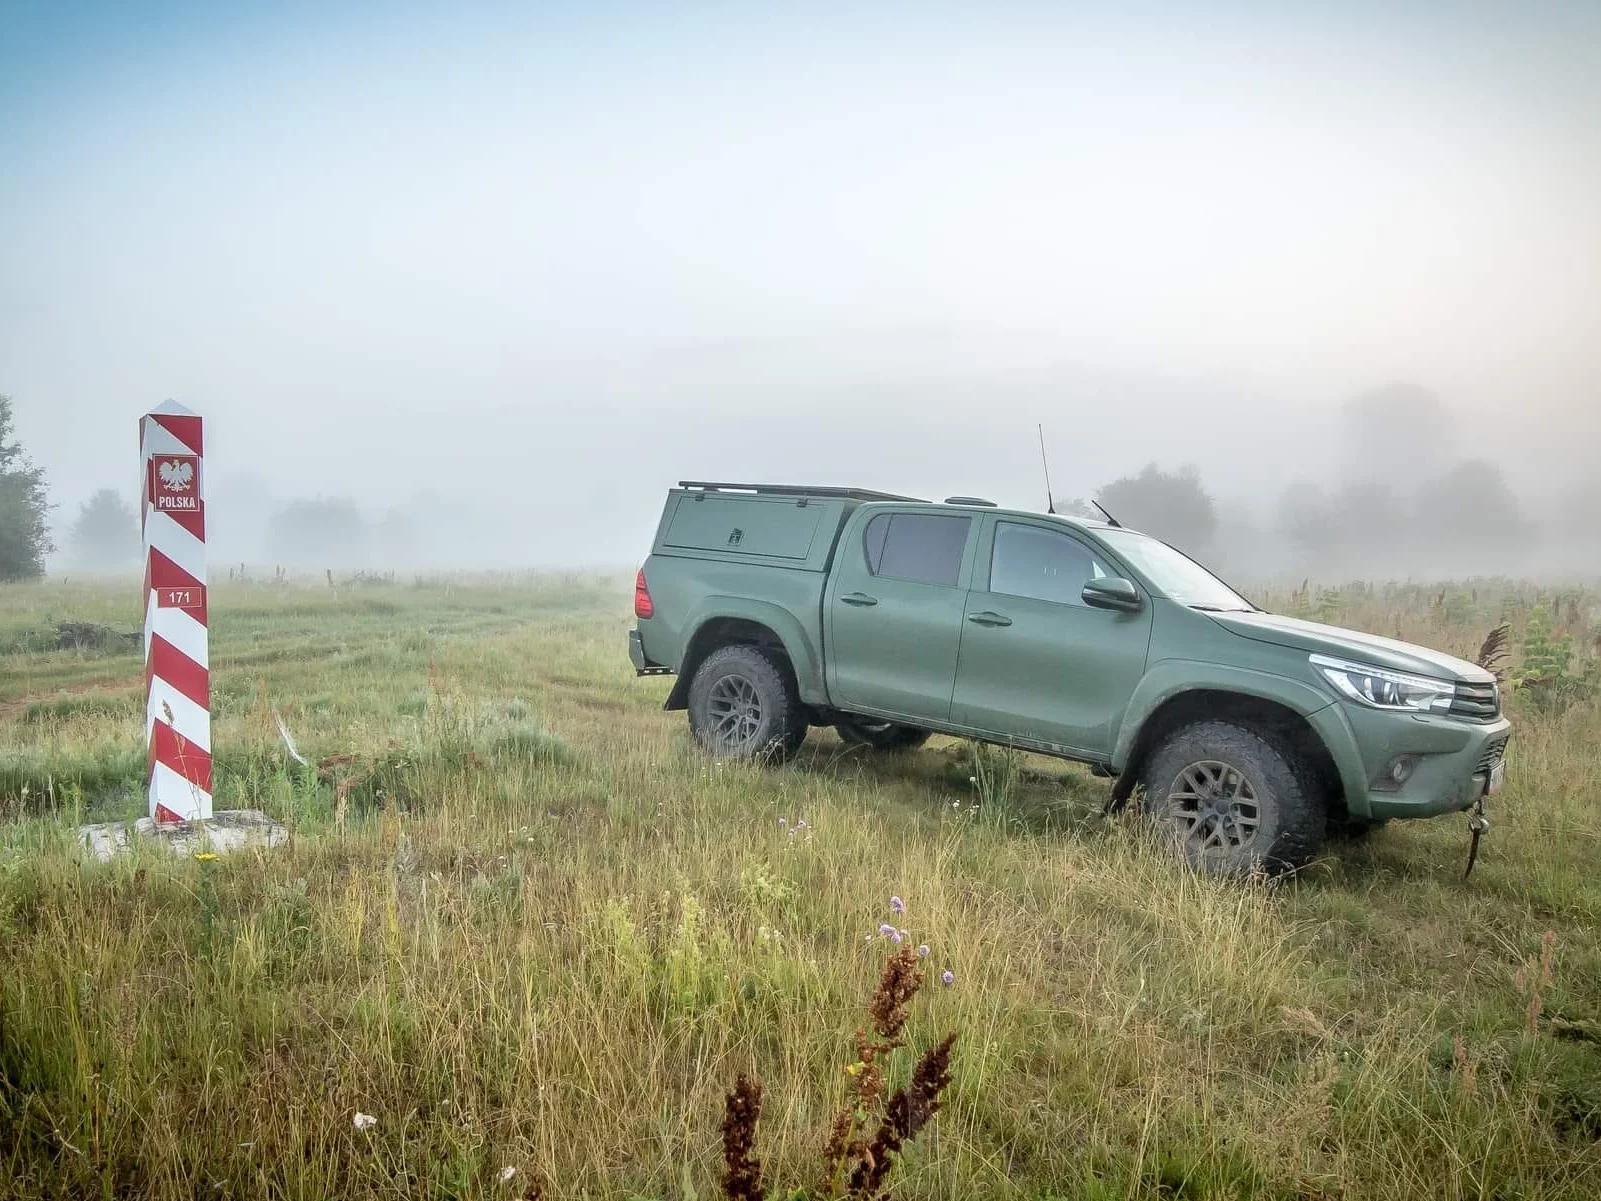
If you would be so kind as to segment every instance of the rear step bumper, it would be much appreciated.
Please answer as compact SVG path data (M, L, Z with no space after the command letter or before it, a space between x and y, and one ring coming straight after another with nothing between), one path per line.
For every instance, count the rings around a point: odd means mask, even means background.
M645 655L639 630L629 630L629 656L638 676L671 674L671 667L651 662Z

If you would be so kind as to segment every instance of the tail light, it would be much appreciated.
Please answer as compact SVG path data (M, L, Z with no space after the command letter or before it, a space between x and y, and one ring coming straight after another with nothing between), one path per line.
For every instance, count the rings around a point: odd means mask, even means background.
M640 569L636 577L634 596L634 612L637 619L650 619L654 614L654 605L648 589L643 569Z

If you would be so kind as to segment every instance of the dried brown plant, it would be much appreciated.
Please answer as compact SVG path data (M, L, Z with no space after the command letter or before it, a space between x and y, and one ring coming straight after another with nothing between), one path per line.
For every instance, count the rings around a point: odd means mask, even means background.
M857 1060L845 1067L852 1084L850 1095L831 1123L822 1150L823 1168L816 1196L840 1197L842 1182L851 1198L880 1198L899 1155L939 1110L941 1091L950 1083L949 1064L957 1034L952 1033L917 1062L908 1083L885 1099L884 1060L904 1044L909 1003L924 983L918 952L904 945L888 957L868 1008L869 1024L857 1029L855 1040ZM763 1196L762 1165L754 1153L761 1105L761 1085L741 1073L725 1102L723 1196L731 1201L758 1201Z
M1554 956L1556 941L1555 931L1547 929L1542 937L1538 961L1527 965L1528 988L1529 996L1525 1012L1527 1030L1531 1034L1538 1033L1540 1019L1544 1010L1545 993L1554 982Z
M1496 676L1497 681L1502 679L1510 641L1510 624L1504 622L1489 632L1482 643L1476 660L1478 665Z
M941 1093L951 1080L949 1071L950 1057L957 1035L953 1031L938 1045L924 1054L915 1067L911 1081L892 1095L881 1123L859 1158L851 1176L849 1196L870 1201L882 1195L895 1162L939 1110Z
M754 1154L762 1102L761 1084L742 1073L737 1077L733 1090L727 1094L722 1129L724 1155L723 1194L730 1201L761 1201L764 1195L761 1161Z
M934 1077L924 1075L932 1071L941 1078L931 1097L935 1098L948 1079L943 1073L955 1035L920 1061L910 1086L896 1091L884 1105L885 1081L881 1062L905 1043L904 1031L910 1002L925 982L918 955L909 945L889 956L869 1006L870 1028L859 1028L856 1037L858 1061L846 1069L854 1081L853 1093L833 1120L823 1151L823 1173L819 1191L824 1196L837 1196L839 1182L848 1169L849 1196L872 1196L882 1187L893 1164L886 1157L915 1135L933 1113L922 1091ZM877 1115L878 1125L872 1138L865 1136ZM871 1192L863 1192L861 1182L873 1181Z
M909 946L903 946L898 953L888 959L869 1007L874 1031L885 1044L892 1046L903 1045L901 1034L908 1016L907 1005L923 983L917 953Z

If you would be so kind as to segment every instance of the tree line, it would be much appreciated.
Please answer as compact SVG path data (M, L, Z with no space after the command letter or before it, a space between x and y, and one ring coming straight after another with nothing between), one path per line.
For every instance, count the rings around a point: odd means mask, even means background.
M1337 445L1316 448L1306 459L1319 470L1287 485L1267 511L1242 512L1221 506L1197 466L1149 464L1139 471L1110 481L1092 494L1100 509L1082 499L1055 502L1058 511L1099 519L1102 508L1125 525L1148 532L1243 579L1279 573L1341 575L1501 574L1559 563L1594 570L1601 565L1601 479L1579 484L1552 515L1538 519L1526 511L1492 458L1457 454L1458 439L1449 410L1429 391L1404 383L1375 390L1349 400L1339 413ZM318 497L273 504L250 535L218 538L219 552L296 567L426 565L433 551L447 550L429 516L440 504L435 497L370 519L350 497ZM55 548L46 478L13 436L12 401L0 394L0 581L39 577ZM66 562L73 570L100 571L134 569L139 559L138 517L134 505L113 489L101 489L83 504L64 532ZM1222 485L1237 492L1252 481L1227 477ZM1250 472L1250 457L1243 454L1229 470Z
M1462 454L1454 418L1437 396L1415 385L1395 384L1359 395L1341 407L1334 444L1307 454L1320 474L1292 481L1265 512L1223 512L1194 466L1166 469L1155 463L1097 489L1095 500L1122 523L1160 537L1199 558L1243 569L1242 575L1264 575L1274 570L1325 575L1499 574L1561 566L1593 571L1601 566L1601 481L1591 480L1572 487L1551 514L1531 514L1511 488L1497 462L1481 453ZM1074 510L1099 517L1084 501L1073 501ZM1234 471L1251 471L1249 457L1242 456Z

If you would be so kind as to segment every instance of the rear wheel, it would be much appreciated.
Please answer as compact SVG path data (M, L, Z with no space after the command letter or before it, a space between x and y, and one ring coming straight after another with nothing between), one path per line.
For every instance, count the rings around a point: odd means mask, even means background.
M929 731L910 726L858 716L845 716L835 722L835 728L842 740L851 745L864 745L880 751L891 752L911 750L923 745L931 735Z
M1153 752L1142 775L1146 811L1191 866L1210 874L1241 875L1260 869L1274 874L1304 865L1322 848L1326 825L1325 807L1308 766L1291 748L1261 731L1224 721L1202 721L1175 731Z
M780 761L792 755L803 742L807 728L806 714L787 663L770 651L754 645L740 644L723 647L709 654L696 671L689 690L688 711L691 732L701 746L718 758L753 759Z

